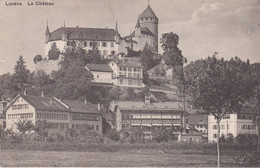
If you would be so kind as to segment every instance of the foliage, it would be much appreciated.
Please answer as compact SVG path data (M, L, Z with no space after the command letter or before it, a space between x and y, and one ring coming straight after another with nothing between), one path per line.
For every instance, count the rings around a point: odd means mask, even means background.
M31 120L23 119L20 118L17 122L15 122L16 127L18 131L22 134L24 134L28 131L29 131L33 130L34 126Z
M57 47L56 43L54 42L51 46L51 48L48 53L48 56L50 60L55 60L59 59L60 52L58 48Z
M178 47L179 41L179 36L176 34L172 32L168 33L166 33L162 34L162 38L160 40L161 45L162 43L162 47L164 51L163 55L165 59L165 63L168 65L173 66L178 65L182 65L187 62L186 58L183 57L181 51Z
M42 56L40 55L36 55L33 60L36 65L36 62L42 61Z
M172 132L174 132L170 129L158 129L154 131L153 134L153 138L156 142L161 143L161 142L165 142L167 143L173 136Z
M126 57L139 57L141 55L141 51L139 50L140 51L135 51L132 49L128 47L127 48L127 53Z
M235 139L235 140L237 144L246 145L255 145L257 143L257 139L258 139L257 135L253 134L238 134Z
M38 135L42 137L46 137L48 136L48 132L50 128L51 125L45 120L37 120L33 129Z
M28 76L30 72L29 71L26 67L25 62L23 58L24 57L20 55L17 62L16 63L15 67L14 68L14 75L12 77L13 82L15 85L16 86L21 89L22 92L24 88L24 84L26 84L28 80Z
M92 47L92 51L91 49L87 55L87 58L89 63L99 63L101 59L101 54L99 49L98 48L98 43L94 41L91 43L93 44Z
M118 132L114 129L111 129L108 131L107 132L105 135L106 137L114 141L119 141L120 140L120 136Z
M146 43L144 48L140 56L141 58L140 60L143 67L144 67L144 71L145 71L149 70L152 66L153 62L153 55L151 47L147 44L149 43Z
M15 85L13 80L13 76L11 74L7 73L8 74L4 74L0 76L0 95L1 95L0 99L5 100L11 100L19 93L20 89L16 86Z
M233 161L241 166L258 166L260 165L260 161L259 152L256 152L244 153L239 152L233 156Z

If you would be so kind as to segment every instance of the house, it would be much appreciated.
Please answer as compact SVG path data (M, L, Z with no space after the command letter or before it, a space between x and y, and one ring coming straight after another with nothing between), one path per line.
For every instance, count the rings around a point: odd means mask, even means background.
M235 138L238 134L258 134L258 129L255 123L255 122L259 117L260 119L259 114L252 112L247 111L249 112L244 112L227 114L223 117L220 123L220 136L225 135L223 136L227 137L232 134ZM208 118L208 142L217 141L217 126L215 117L213 115L209 115Z
M175 133L178 133L184 125L185 117L183 114L183 107L181 106L182 102L168 102L152 103L148 97L146 97L144 102L142 101L111 101L109 109L114 115L114 119L113 123L117 131L123 130L131 127L138 128L144 131L149 137L154 129L163 128L171 128L175 130Z
M206 137L208 136L208 116L206 115L192 115L188 116L188 121L187 123L190 129L190 130L194 130L200 133L202 133L203 136Z
M130 87L141 88L145 86L143 83L143 67L140 62L140 60L138 61L139 58L124 58L124 59L116 61L112 61L107 64L111 67L112 71L113 69L113 74L112 76L114 83L115 86L128 87Z
M113 73L113 71L110 67L109 65L103 64L87 64L85 68L92 73L93 77L93 81L91 81L96 83L103 84L108 84L112 85L113 83L112 77Z
M173 75L173 68L170 67L166 65L165 61L166 60L162 58L160 62L155 66L148 70L147 73L149 76L149 78L157 80L155 79L171 79Z
M6 126L6 115L5 110L4 110L8 103L8 101L1 101L0 104L0 124L2 127L3 128L7 127Z
M87 125L91 127L91 129L95 131L101 135L102 133L102 115L99 106L94 104L91 104L87 102L81 102L65 100L60 100L55 97L46 97L26 95L17 95L7 106L5 109L6 113L6 129L13 129L14 132L17 132L16 125L15 123L20 119L31 120L34 125L37 120L45 120L51 124L51 132L60 132L58 133L64 132L69 129L73 129L77 130Z

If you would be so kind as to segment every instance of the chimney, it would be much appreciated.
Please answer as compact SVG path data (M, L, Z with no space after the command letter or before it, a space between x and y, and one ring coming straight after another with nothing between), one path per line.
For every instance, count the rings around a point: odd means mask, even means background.
M87 104L87 100L85 98L84 103Z
M41 97L44 97L44 92L42 90L41 95Z
M101 106L100 101L97 106L98 106L98 111L102 110L101 109Z
M25 87L23 95L27 95L27 92L26 87Z

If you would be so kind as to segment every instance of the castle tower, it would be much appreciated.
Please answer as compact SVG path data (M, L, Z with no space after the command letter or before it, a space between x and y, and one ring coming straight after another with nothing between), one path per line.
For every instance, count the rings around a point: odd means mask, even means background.
M45 43L49 43L48 42L50 38L50 34L48 25L48 21L47 20L47 25L45 35Z
M138 17L137 22L135 28L135 37L140 37L141 35L141 27L139 22L139 18Z
M121 37L118 31L117 20L116 22L116 34L114 38L115 38L116 44L119 44L121 41Z
M153 46L158 53L158 19L157 17L151 8L149 4L148 4L147 8L144 11L139 17L139 22L141 27L145 27L149 28L149 29L155 36L155 38L153 44L155 46Z
M67 41L67 35L65 25L65 20L64 23L62 30L62 41Z

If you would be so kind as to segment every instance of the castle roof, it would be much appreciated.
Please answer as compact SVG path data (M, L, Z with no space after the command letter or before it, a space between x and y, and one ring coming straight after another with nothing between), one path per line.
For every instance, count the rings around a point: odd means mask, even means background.
M105 64L87 64L86 67L89 71L93 71L108 72L113 72L113 71L110 67L109 65Z
M170 110L183 111L183 107L181 106L182 102L168 102L150 103L146 103L142 101L114 101L114 105L115 104L122 110Z
M152 32L151 32L149 28L145 27L141 27L141 33L144 34L152 36L156 37L155 36ZM134 31L129 35L122 38L124 39L134 37L135 37L135 31Z
M140 18L152 18L150 17L158 19L157 17L151 8L149 4L146 9L144 11L140 16Z
M82 40L99 41L115 41L114 38L116 34L116 31L113 29L103 28L105 29L99 28L82 28L78 27L74 28L70 27L62 27L58 29L52 32L51 32L49 41L54 41L63 39L62 38L62 33L65 32L66 32L68 40Z

